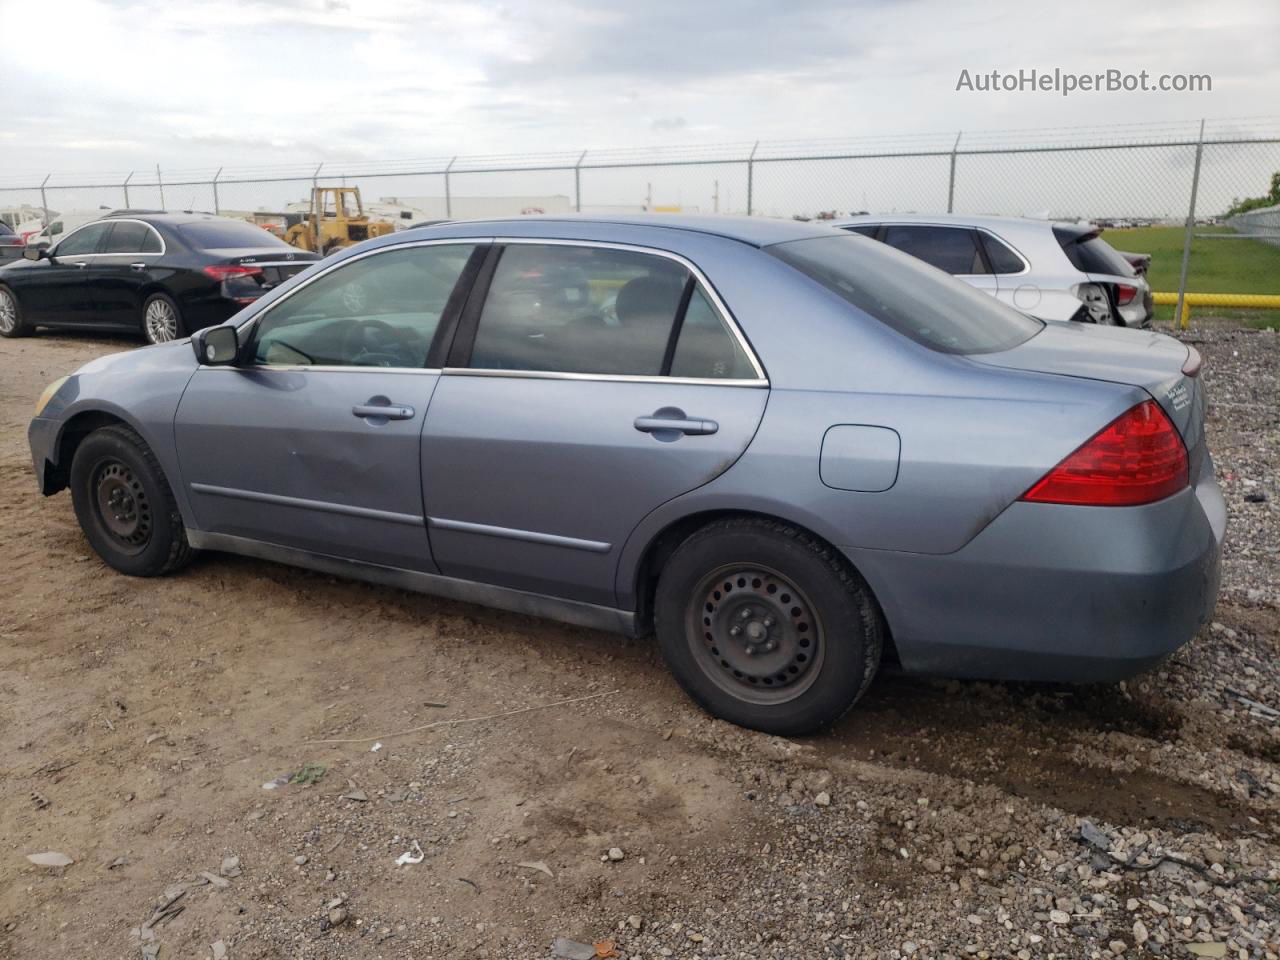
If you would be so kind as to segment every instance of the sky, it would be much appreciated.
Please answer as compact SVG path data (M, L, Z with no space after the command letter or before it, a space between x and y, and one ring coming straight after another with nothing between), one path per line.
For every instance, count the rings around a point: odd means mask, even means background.
M562 153L613 148L690 147L737 142L935 135L945 141L953 132L1151 123L1280 114L1280 3L1270 0L1033 3L860 0L534 0L222 0L200 3L177 0L0 0L0 53L5 93L0 111L0 183L38 182L48 172L96 175L134 170L205 171L473 155ZM955 89L960 76L1021 69L1210 74L1212 92L1124 93L979 92Z

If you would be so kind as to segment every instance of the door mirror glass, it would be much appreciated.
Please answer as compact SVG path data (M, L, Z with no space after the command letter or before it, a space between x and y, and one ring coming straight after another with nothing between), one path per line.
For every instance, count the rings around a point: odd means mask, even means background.
M234 364L239 354L239 342L236 327L223 325L202 329L192 336L192 345L198 361L204 365L213 366Z
M23 250L23 256L29 260L37 261L48 256L47 246L41 245L26 245Z

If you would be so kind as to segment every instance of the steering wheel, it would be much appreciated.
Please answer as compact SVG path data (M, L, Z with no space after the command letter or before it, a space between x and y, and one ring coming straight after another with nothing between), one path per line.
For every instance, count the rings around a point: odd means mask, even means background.
M403 333L384 321L373 319L363 319L352 322L343 337L343 354L348 357L353 365L387 367L413 365L404 361L410 346Z

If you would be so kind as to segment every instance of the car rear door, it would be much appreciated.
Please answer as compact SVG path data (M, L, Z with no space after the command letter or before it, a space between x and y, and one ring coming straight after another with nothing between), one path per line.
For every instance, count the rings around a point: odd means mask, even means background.
M474 242L422 242L377 249L337 264L271 305L244 330L245 354L236 367L199 367L185 391L176 415L175 434L182 475L200 530L394 567L434 572L423 514L419 446L424 419L440 374L434 355L457 313L479 259Z
M691 265L676 256L606 244L538 240L508 242L492 249L469 303L427 416L422 445L423 490L433 554L446 575L602 605L615 605L614 576L624 542L645 515L666 501L712 480L735 462L753 437L769 395L764 373L717 295Z
M155 268L164 250L163 241L154 228L139 220L115 220L89 272L89 281L94 313L103 322L136 327L141 324L142 289L155 279Z

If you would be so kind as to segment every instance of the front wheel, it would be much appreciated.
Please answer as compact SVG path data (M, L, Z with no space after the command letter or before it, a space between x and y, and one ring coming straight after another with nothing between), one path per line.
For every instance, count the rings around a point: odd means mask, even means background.
M773 734L791 736L815 732L835 722L862 696L877 670L883 646L884 627L881 614L864 581L830 548L788 524L752 518L735 518L713 523L695 533L678 548L660 573L655 602L656 631L663 655L683 689L710 713L734 723Z
M172 341L184 335L184 327L177 303L168 294L156 293L147 298L142 307L142 324L144 336L148 343L155 344Z
M21 309L15 295L9 288L0 286L0 336L11 338L25 336L30 332L30 328L22 318Z
M84 439L76 450L71 466L70 487L76 516L89 543L104 561L122 573L137 576L156 576L181 568L193 554L171 489L153 452L135 432L122 425L99 428Z

